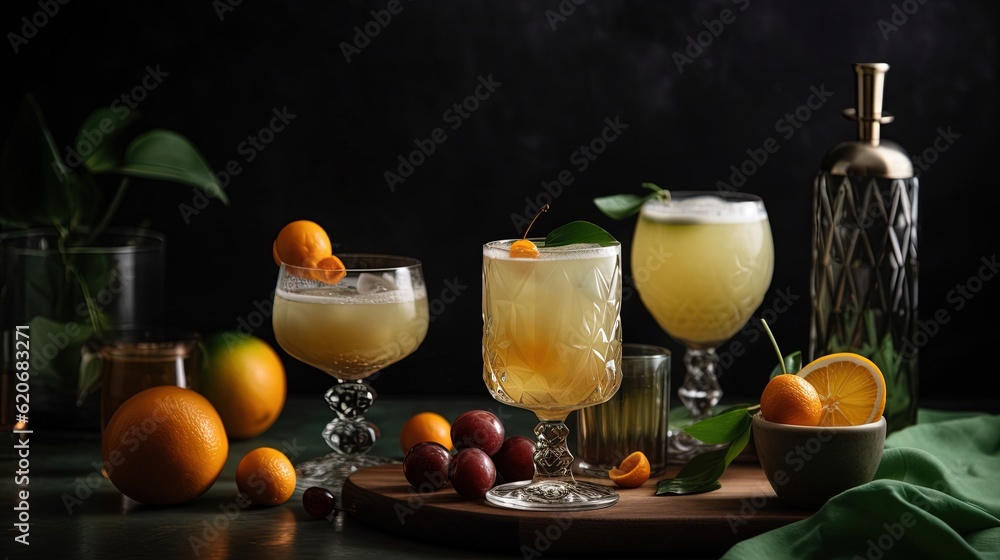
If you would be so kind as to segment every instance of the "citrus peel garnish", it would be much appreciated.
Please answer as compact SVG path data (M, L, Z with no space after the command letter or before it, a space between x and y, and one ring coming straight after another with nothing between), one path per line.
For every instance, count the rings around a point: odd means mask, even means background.
M640 451L636 451L624 459L619 467L609 470L609 478L618 486L624 488L635 488L641 486L650 478L651 468L648 460L644 454Z

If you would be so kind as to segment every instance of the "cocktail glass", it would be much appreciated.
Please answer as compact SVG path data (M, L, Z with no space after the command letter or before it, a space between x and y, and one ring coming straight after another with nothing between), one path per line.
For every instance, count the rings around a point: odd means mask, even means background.
M346 269L341 279L331 285L340 272L281 264L274 298L273 325L276 338L281 347L296 359L321 369L339 382L325 393L325 399L336 415L321 433L333 453L297 464L296 470L300 487L320 485L338 494L347 475L362 467L390 463L392 459L366 455L378 436L378 429L363 417L377 395L365 378L413 353L426 336L429 319L426 291L420 262L413 258L366 254L338 254Z
M685 346L686 379L678 389L679 398L696 421L709 417L723 394L716 375L717 356L716 348L739 331L762 302L772 278L774 258L773 241L764 204L758 196L729 192L671 192L670 200L652 200L643 205L634 233L631 266L636 288L645 307L670 336ZM671 432L668 454L670 462L684 462L708 448L683 432Z
M610 487L575 480L571 468L574 460L567 447L568 428L564 421L571 411L606 402L620 386L621 329L620 322L621 292L621 247L616 242L613 246L581 245L547 248L541 240L534 240L540 251L539 258L511 258L508 253L512 240L488 242L483 248L483 378L496 401L535 412L539 421L536 427L535 475L532 480L499 485L488 492L485 499L498 506L527 510L581 510L603 508L617 503L618 495Z

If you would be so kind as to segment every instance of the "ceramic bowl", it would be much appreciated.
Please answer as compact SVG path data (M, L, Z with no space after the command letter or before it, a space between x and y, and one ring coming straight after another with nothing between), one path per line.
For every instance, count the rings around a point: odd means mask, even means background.
M752 417L752 428L760 464L770 484L781 501L791 506L815 510L821 507L830 498L846 490L871 481L880 463L886 435L886 423L884 417L875 422L857 426L831 427L815 427L782 424L766 421L759 412Z

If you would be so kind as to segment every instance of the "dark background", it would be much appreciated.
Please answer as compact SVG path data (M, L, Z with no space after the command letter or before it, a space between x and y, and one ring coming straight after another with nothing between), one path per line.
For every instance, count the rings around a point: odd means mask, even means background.
M813 176L825 151L856 133L839 111L854 106L852 61L888 61L885 107L899 120L882 131L917 156L933 146L942 129L961 136L920 173L920 316L944 309L950 319L921 351L922 395L996 397L996 372L990 355L1000 332L995 319L1000 280L988 281L961 310L947 295L996 253L997 53L998 7L994 1L783 1L583 2L408 2L348 63L341 48L388 2L245 2L219 13L222 2L199 1L168 7L74 1L62 6L15 55L6 36L1 124L6 138L18 99L28 90L37 96L60 146L69 144L85 115L139 86L150 65L170 74L138 104L147 125L174 129L191 138L218 172L234 159L242 169L226 186L231 206L213 201L186 222L177 206L195 204L191 187L136 180L115 223L122 225L148 224L168 235L167 322L208 333L254 323L254 333L274 344L270 324L254 314L270 300L277 272L270 255L271 243L284 223L309 218L327 228L339 252L378 251L422 258L434 317L427 338L417 353L379 374L375 387L382 393L486 393L481 377L480 246L484 241L516 235L514 219L564 169L574 176L535 229L538 235L575 218L595 221L624 241L626 273L634 219L613 223L591 205L593 196L638 191L642 180L673 189L713 189L770 136L781 146L740 189L764 197L777 249L775 275L762 311L779 300L777 289L798 299L772 325L785 353L808 343L808 277ZM722 387L729 393L759 393L775 360L769 344L738 336L750 349L725 374ZM675 371L682 371L680 347L659 330L626 280L623 314L625 341L663 344L675 351ZM390 189L383 175L440 126L448 137L406 181ZM629 127L582 172L569 158L616 117ZM489 76L501 85L456 129L444 113ZM251 162L239 146L283 109L296 116ZM331 380L283 354L292 391L323 391ZM683 52L726 8L736 17L680 70L672 55ZM777 121L807 102L814 87L834 94L787 138ZM21 34L22 19L42 10L36 1L5 2L2 30ZM545 12L558 10L570 13L553 28Z

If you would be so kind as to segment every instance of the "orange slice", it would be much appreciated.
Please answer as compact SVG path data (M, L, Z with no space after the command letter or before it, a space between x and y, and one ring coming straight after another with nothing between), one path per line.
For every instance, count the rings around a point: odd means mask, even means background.
M641 486L650 478L651 468L647 458L640 450L631 454L623 460L618 468L614 468L609 471L609 478L618 486L624 488L635 488Z
M818 391L823 407L819 422L820 426L844 426L859 425L877 421L883 415L886 399L886 387L883 375L877 366L867 358L853 353L837 353L818 358L801 369L797 375L807 380Z

